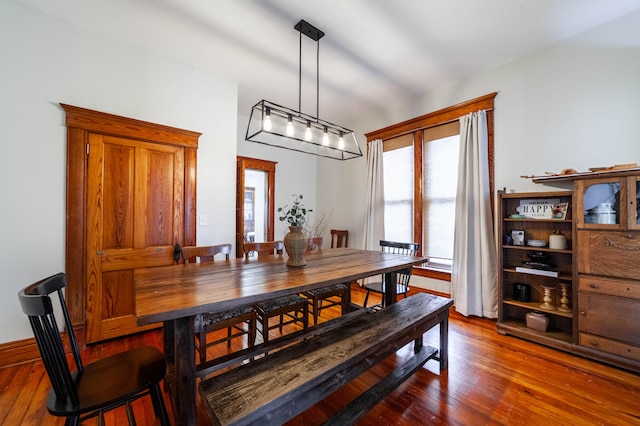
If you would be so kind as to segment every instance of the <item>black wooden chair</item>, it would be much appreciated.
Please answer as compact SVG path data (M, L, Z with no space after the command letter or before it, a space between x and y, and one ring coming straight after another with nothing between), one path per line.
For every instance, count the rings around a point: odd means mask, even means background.
M28 317L46 370L52 386L47 399L47 407L50 415L66 417L65 425L75 425L89 418L99 416L99 425L104 423L103 413L125 404L130 425L136 423L130 403L134 400L147 395L151 397L155 414L159 418L162 425L170 425L159 384L165 376L166 366L164 356L160 350L152 346L139 347L84 365L81 360L80 353L72 327L62 291L67 284L65 273L60 273L28 286L17 294L23 311ZM53 304L50 295L55 292L58 296L76 369L72 372L66 357L63 341L54 314Z
M232 339L246 335L248 348L254 346L256 334L256 312L251 305L245 305L233 310L196 316L194 322L194 329L196 341L196 346L199 356L200 362L205 362L207 356L206 352L208 348L226 341L230 348ZM198 260L202 263L213 262L216 254L224 254L228 262L232 247L230 243L211 246L188 246L182 248L182 254L185 264L193 263ZM207 335L227 328L227 335L208 343Z
M419 249L420 243L406 243L381 240L380 243L382 253L389 253L410 256L415 256ZM412 268L408 268L408 269L398 272L396 281L396 290L397 294L406 297L409 290L409 283L412 272ZM384 306L385 297L384 296L386 288L384 280L384 275L382 275L382 281L377 282L367 283L364 286L366 293L364 303L364 307L366 307L370 293L371 292L382 294L382 302L380 305Z
M257 321L262 327L258 330L262 333L264 343L268 343L269 339L269 331L277 328L282 335L283 326L300 322L305 330L308 326L308 305L306 299L298 295L291 295L272 299L254 304L257 315ZM259 259L263 256L271 256L278 255L282 257L284 250L284 245L283 241L270 241L268 242L258 242L244 243L243 248L245 258L245 262L249 262L249 253L257 253ZM279 318L278 324L270 325L270 318Z
M340 306L342 315L347 312L350 301L350 289L349 284L341 284L343 283L308 291L301 294L309 300L309 313L313 316L314 324L318 324L318 319L322 310L334 306ZM322 237L312 237L308 239L306 253L311 253L314 251L321 250L323 239Z

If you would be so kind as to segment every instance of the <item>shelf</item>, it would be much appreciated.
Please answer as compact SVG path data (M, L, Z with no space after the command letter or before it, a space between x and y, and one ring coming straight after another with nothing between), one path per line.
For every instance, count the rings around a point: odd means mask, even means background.
M607 177L615 177L636 175L640 172L640 168L636 167L625 169L614 169L595 172L585 172L567 175L536 176L531 179L535 183L556 182L563 181L571 181L583 179L589 179Z
M569 333L553 329L546 332L531 329L527 327L524 321L509 320L496 323L498 331L506 334L510 334L550 346L570 350L573 348L573 339L571 334Z
M506 222L529 222L552 223L563 223L572 224L572 220L570 219L546 219L524 218L513 218L507 217L502 219Z
M503 269L504 272L507 272L522 275L527 275L552 279L555 279L563 281L572 281L572 275L564 273L559 273L561 274L557 277L552 277L541 275L533 274L529 274L523 273L516 271L515 267L508 267Z
M557 310L549 310L541 308L540 306L543 302L525 302L517 301L513 299L509 298L504 298L503 303L528 309L546 313L547 314L559 316L569 318L573 318L573 312L565 312Z
M572 254L574 252L570 249L551 249L547 247L538 247L526 245L504 245L503 248L506 249L522 250L537 251L568 254Z

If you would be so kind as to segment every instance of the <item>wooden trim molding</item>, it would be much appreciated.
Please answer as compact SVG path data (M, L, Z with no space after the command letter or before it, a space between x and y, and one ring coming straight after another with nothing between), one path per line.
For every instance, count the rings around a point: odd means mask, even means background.
M198 139L201 133L138 120L91 110L60 103L66 114L66 127L71 128L78 128L95 133L145 140L190 148L198 148Z
M40 355L35 339L31 338L17 341L8 342L0 345L0 368L2 368L33 361L39 359Z
M14 341L0 344L0 368L8 367L34 361L40 360L41 356L35 338L29 338L22 340ZM84 325L83 324L73 325L74 331L78 345L81 351L86 346L86 342L84 329ZM70 353L71 350L64 332L62 332L63 343L65 346L65 352Z
M430 113L374 131L365 134L368 143L376 139L380 139L384 140L397 137L409 133L450 122L457 120L463 115L483 109L492 111L497 91L489 94L467 101Z
M277 162L252 158L249 157L237 156L236 163L236 257L241 258L244 254L243 250L244 202L245 174L246 169L251 169L260 170L267 173L268 206L267 241L274 241L275 196L275 175Z

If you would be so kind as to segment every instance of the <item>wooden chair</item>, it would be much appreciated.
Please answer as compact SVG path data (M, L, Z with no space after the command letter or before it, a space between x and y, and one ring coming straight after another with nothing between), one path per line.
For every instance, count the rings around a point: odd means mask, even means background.
M348 246L348 230L337 230L334 229L330 230L331 236L331 248L335 248L346 247Z
M246 305L233 310L196 316L194 322L194 329L196 340L196 349L198 350L200 362L205 362L207 348L226 341L230 348L232 339L246 335L249 347L254 346L256 334L256 312L251 305ZM185 264L192 263L199 259L200 263L213 262L215 254L224 254L228 262L232 247L230 243L211 246L191 246L182 248L182 254ZM207 342L207 334L227 328L227 335L211 342Z
M323 239L322 237L309 237L307 241L307 246L305 254L306 253L310 253L314 251L317 251L322 249Z
M411 256L415 256L419 249L420 243L406 243L381 240L380 243L382 253L390 253ZM396 288L397 294L406 297L409 290L409 282L412 272L412 268L408 269L397 273L397 277ZM382 277L382 281L378 282L368 283L364 285L366 292L364 303L365 308L367 305L368 299L370 292L379 293L383 295L381 305L384 306L384 295L385 291L384 274Z
M46 370L52 386L47 399L47 408L50 414L66 418L66 425L75 425L89 418L99 417L98 425L104 423L103 413L120 406L126 405L129 424L135 424L135 419L130 402L144 396L150 395L155 413L162 425L170 425L159 384L166 374L166 365L163 353L155 347L147 346L139 347L104 358L89 364L83 364L62 291L67 285L66 274L59 273L29 286L20 291L18 295L23 312L28 316ZM65 347L54 314L53 303L50 297L51 293L57 293L65 323L69 343L75 365L75 371L71 371L65 352Z
M291 295L272 299L262 302L257 303L253 306L257 313L257 321L261 326L260 332L262 333L264 343L268 343L269 339L269 331L278 328L281 334L284 325L300 322L305 330L308 326L308 307L306 299L297 295ZM265 256L282 255L284 251L284 245L283 241L273 241L269 242L260 242L244 243L243 248L245 261L248 262L250 252L257 253L258 257ZM278 316L279 322L274 325L270 325L270 319Z
M243 242L243 249L245 261L248 261L249 256L254 253L260 256L272 255L276 254L281 256L284 252L284 241L271 241L269 242Z
M307 291L301 294L309 300L309 312L313 317L314 321L314 325L318 323L318 319L322 310L334 306L340 305L342 314L346 313L350 302L350 288L349 284L338 284L333 286ZM321 250L323 239L322 237L313 237L308 239L307 249L307 253L311 253L315 250Z

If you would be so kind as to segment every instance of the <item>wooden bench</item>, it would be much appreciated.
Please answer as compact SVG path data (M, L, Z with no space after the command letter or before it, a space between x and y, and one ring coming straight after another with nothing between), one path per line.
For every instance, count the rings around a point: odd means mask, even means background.
M453 302L449 299L424 293L419 293L376 312L367 309L366 314L354 315L333 328L327 327L295 344L201 382L199 387L203 400L216 424L227 425L262 424L281 424L314 405L345 384L410 342L415 341L414 356L351 403L327 423L330 424L345 424L353 421L368 411L430 359L439 360L441 372L447 368L447 346L448 310ZM422 344L422 337L425 332L440 324L440 350Z

